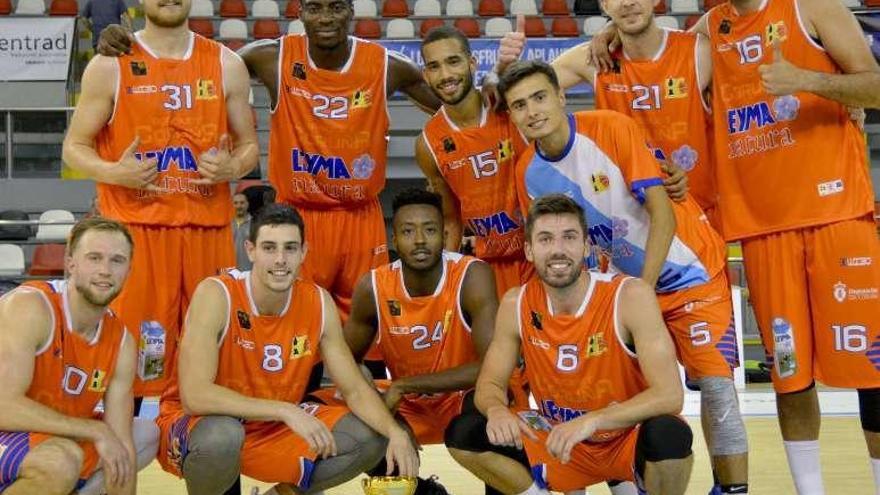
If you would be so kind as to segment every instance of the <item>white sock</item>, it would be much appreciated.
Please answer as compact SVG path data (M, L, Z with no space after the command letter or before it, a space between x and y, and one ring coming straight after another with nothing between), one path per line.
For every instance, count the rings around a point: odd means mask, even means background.
M875 494L880 495L880 459L871 458L871 462L872 468L875 484Z
M629 481L625 481L614 486L609 486L610 491L612 495L638 495L638 490L635 484Z
M798 495L824 495L824 491L819 452L819 441L783 441L790 470Z
M546 490L539 488L534 481L526 490L516 495L550 495L550 493Z

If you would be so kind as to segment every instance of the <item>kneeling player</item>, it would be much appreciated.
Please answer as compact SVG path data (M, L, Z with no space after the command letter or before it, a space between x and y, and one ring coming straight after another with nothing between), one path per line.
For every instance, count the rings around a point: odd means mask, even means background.
M67 495L76 490L81 494L135 495L137 470L148 465L154 458L158 441L155 424L148 420L136 420L132 426L132 391L136 362L135 344L122 322L108 307L121 290L128 275L133 247L130 234L125 227L115 221L94 217L80 222L72 229L67 247L67 279L26 283L0 299L0 423L0 490L4 495L27 494ZM96 408L103 399L103 415L96 413Z
M692 466L691 431L685 422L674 415L680 411L683 399L673 344L664 325L653 290L643 282L626 276L588 272L582 268L588 245L584 212L574 201L560 194L537 199L530 208L526 228L526 257L534 263L539 278L507 293L501 303L495 335L484 359L476 389L476 405L481 413L460 415L447 430L447 445L455 459L483 480L503 492L530 495L577 489L606 480L635 480L651 494L675 495L685 493ZM522 352L526 374L541 412L508 408L506 392L508 379Z
M249 272L233 272L204 280L198 287L188 313L180 349L178 382L163 395L158 422L161 429L159 459L164 469L185 479L190 494L221 494L241 473L261 481L279 483L270 493L310 493L335 486L376 465L385 452L389 471L396 466L403 477L417 474L418 459L406 432L396 423L372 387L362 377L343 338L336 306L324 289L296 278L306 252L302 218L290 206L270 205L253 222L246 247L254 268ZM301 401L312 366L320 358L353 409Z

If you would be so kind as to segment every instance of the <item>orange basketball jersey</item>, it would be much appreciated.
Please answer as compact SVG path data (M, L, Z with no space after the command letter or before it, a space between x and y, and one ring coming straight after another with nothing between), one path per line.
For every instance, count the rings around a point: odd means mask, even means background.
M135 155L139 160L156 159L159 175L156 185L163 191L158 193L101 183L96 184L103 215L128 223L169 226L227 226L233 218L228 184L194 185L191 180L201 178L198 172L198 162L201 154L217 147L221 136L228 133L220 44L191 33L189 49L182 60L157 58L149 48L141 42L137 33L129 55L118 57L119 77L114 112L109 121L96 138L96 148L102 159L117 162L137 135L141 141Z
M65 415L83 418L92 417L96 408L113 377L118 357L126 330L121 320L109 309L105 312L93 340L88 341L72 330L67 290L67 282L63 280L25 282L20 290L36 290L45 298L52 310L52 336L41 349L37 350L31 384L26 394L30 398Z
M873 192L866 162L865 139L843 105L807 92L775 97L763 89L759 67L773 62L773 43L780 43L785 59L804 69L826 73L841 73L840 69L829 55L804 29L795 0L766 0L758 11L740 16L729 2L709 11L708 26L712 46L713 74L713 112L717 119L715 133L719 203L725 236L731 240L859 217L873 211Z
M399 260L371 271L374 298L378 312L379 344L392 379L437 372L479 360L470 336L470 327L465 320L460 301L461 288L469 266L478 259L451 252L443 252L443 272L434 294L418 297L410 297L404 284L402 264Z
M616 309L621 285L630 277L590 272L590 284L583 303L575 315L554 315L542 282L537 279L530 280L520 291L518 302L519 329L526 372L531 391L543 415L552 423L569 421L588 412L602 409L613 403L624 402L647 388L636 355L622 343L618 334ZM608 441L625 433L628 429L612 431L598 431L589 440L596 442Z
M308 42L305 35L288 35L281 38L278 97L277 106L271 114L269 160L269 179L276 189L278 201L296 205L324 209L349 207L373 200L384 187L389 123L386 101L386 83L387 61L385 47L350 36L351 55L340 71L324 70L316 67L308 54Z
M649 146L659 160L674 163L689 173L691 193L705 211L716 205L716 193L712 151L709 138L711 119L701 93L697 70L697 34L670 30L664 30L664 40L660 51L651 60L632 60L625 57L619 61L619 72L597 73L594 83L597 109L608 109L623 113L635 119L648 134Z
M528 145L506 112L496 112L483 108L479 127L460 129L449 118L443 106L425 125L422 137L432 154L438 169L459 201L462 219L476 236L475 256L488 261L512 258L523 258L524 216L519 209L515 188L513 187L516 158Z
M322 334L324 315L323 299L319 287L309 282L297 280L291 288L287 305L279 316L260 315L253 299L249 272L231 271L212 279L222 284L228 300L227 326L221 336L218 365L215 383L249 397L297 403L302 399L313 365L319 361L319 344ZM176 383L162 397L162 414L172 413L180 409L179 391Z

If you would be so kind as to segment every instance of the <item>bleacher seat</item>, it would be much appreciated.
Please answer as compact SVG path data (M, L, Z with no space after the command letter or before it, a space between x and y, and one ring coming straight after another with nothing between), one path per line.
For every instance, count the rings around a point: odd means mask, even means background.
M219 8L219 13L221 17L242 18L247 16L247 8L243 0L221 0Z
M461 18L455 20L454 25L456 28L460 30L463 34L469 38L480 38L480 28L479 24L476 19L470 18Z
M446 15L449 16L470 17L474 15L473 5L471 0L449 0L446 5Z
M665 28L677 30L680 29L679 23L677 18L673 16L656 16L655 19L656 24L662 28Z
M64 274L65 244L43 244L35 247L30 267L28 271L29 275L34 276L60 276Z
M602 30L608 22L607 18L600 16L592 16L585 19L583 27L584 34L588 36L592 36L596 34Z
M227 40L220 40L221 44L222 44L231 50L236 52L247 44L247 39L229 39Z
M389 39L408 39L415 38L415 27L412 21L408 19L397 18L391 20L387 23L385 37Z
M289 34L301 34L305 33L304 25L302 21L298 19L294 19L288 23L287 32Z
M382 35L380 23L374 19L358 19L355 24L354 32L356 36L367 39L379 39Z
M501 17L494 17L487 20L485 26L485 35L488 37L502 37L513 30L512 22L509 19Z
M535 0L511 0L510 5L510 14L513 16L520 14L530 16L534 16L538 14L537 8Z
M569 16L570 12L566 0L543 0L541 9L544 16Z
M382 17L409 17L409 12L408 5L405 0L384 0L382 7Z
M300 0L289 0L286 6L285 11L285 17L289 19L295 19L299 18L301 10L301 4Z
M578 37L580 33L578 26L574 18L570 17L554 17L552 22L551 29L552 35L555 37Z
M255 18L272 18L274 19L280 17L280 10L277 3L273 0L256 0L252 5L251 16Z
M439 0L416 0L413 10L413 16L433 17L437 17L441 16L441 6Z
M189 29L194 32L206 38L212 39L214 36L214 31L213 22L209 19L196 19L190 18L188 21Z
M34 231L31 225L21 224L19 225L0 225L0 240L26 240L33 235ZM18 210L4 210L0 212L0 220L9 220L26 221L30 219L26 212Z
M0 0L0 15L9 15L12 11L12 5L11 0Z
M530 17L532 16L526 18L525 23L525 35L528 37L541 38L547 36L547 32L546 27L541 17Z
M253 29L253 39L274 39L281 36L280 28L276 20L263 18L264 19L258 19L254 22Z
M45 12L45 5L43 0L19 0L15 12L16 15L43 15Z
M683 29L685 30L689 30L700 21L702 15L696 14L698 15L691 15L686 18Z
M880 0L865 0L865 6L868 7L880 7Z
M66 210L57 209L55 210L48 210L42 213L39 218L40 223L35 237L39 240L53 240L66 241L68 234L72 228L75 217L70 211ZM50 224L53 222L63 222L58 224Z
M197 17L195 18L204 17L210 17L214 16L214 8L213 3L209 0L194 0L192 4L191 9L189 15L190 18Z
M419 30L420 35L423 39L429 31L437 27L443 26L446 24L442 19L434 18L424 20L420 23Z
M240 40L246 40L248 37L247 25L244 20L236 19L224 19L219 26L219 38L227 40L237 39Z
M862 6L860 0L843 0L843 4L847 7L852 9L853 8L859 8Z
M356 19L363 18L375 18L378 14L377 6L374 0L354 0L353 5L354 16Z
M700 12L699 4L697 0L672 0L670 7L671 12L676 13L693 13Z
M598 0L575 0L573 8L575 15L601 15L601 9Z
M0 244L0 276L18 276L23 274L25 269L25 263L24 252L20 246L13 244Z
M498 17L506 15L506 9L503 0L480 0L478 7L478 12L480 16L487 17Z
M660 15L664 14L667 12L667 8L666 1L664 0L660 0L654 7L654 13Z
M77 16L79 12L79 8L76 0L52 0L49 9L49 16Z

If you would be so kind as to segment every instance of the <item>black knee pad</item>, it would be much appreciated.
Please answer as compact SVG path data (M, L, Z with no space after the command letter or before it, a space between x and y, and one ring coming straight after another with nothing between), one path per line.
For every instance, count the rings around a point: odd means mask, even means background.
M457 416L450 422L445 431L444 436L445 445L449 448L467 451L482 452L490 450L492 446L489 441L486 432L487 419L480 412L475 412L464 413Z
M668 414L647 419L641 424L636 445L636 464L638 475L644 476L645 462L657 462L665 460L686 458L692 454L692 448L693 435L691 429L683 419Z
M880 433L880 388L875 388L871 389L859 389L858 393L861 423L863 430L875 433Z

